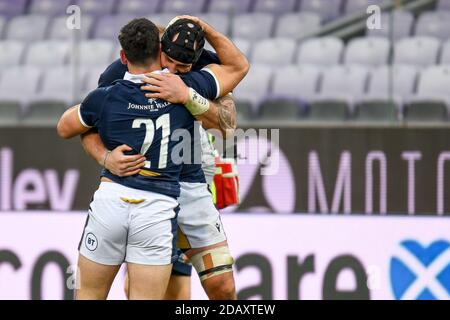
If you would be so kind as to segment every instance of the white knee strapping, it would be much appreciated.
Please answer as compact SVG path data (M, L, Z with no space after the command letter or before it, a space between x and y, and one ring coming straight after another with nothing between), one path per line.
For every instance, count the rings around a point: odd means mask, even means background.
M222 246L215 248L211 249L200 252L191 257L190 260L199 275L201 281L225 273L232 271L232 267L234 260L231 255L227 246Z

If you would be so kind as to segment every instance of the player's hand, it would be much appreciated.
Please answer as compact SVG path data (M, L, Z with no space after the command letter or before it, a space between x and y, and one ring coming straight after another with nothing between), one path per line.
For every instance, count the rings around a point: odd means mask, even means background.
M164 74L156 74L153 73L145 75L148 76L142 80L147 84L140 88L145 91L149 91L152 93L147 93L144 95L148 98L160 99L165 100L171 103L178 104L184 104L188 101L189 95L189 89L180 77L176 75L168 73Z
M113 150L108 156L105 163L105 168L109 170L113 174L120 177L125 177L134 175L138 173L145 164L146 158L142 154L134 155L125 155L124 152L133 150L132 148L126 145L121 145Z

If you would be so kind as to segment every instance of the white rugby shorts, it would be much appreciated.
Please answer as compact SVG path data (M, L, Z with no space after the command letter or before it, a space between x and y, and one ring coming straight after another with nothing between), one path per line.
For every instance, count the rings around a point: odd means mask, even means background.
M79 247L80 254L92 261L107 265L119 265L124 262L148 265L166 265L175 261L178 257L176 253L176 233L177 229L176 218L178 210L178 204L176 199L157 193L130 188L111 182L102 182L96 192L90 205L88 216Z

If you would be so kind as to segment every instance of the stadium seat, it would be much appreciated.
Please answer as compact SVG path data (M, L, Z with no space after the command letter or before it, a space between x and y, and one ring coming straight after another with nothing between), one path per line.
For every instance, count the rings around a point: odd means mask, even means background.
M181 14L189 14L187 15L197 14L203 12L205 5L205 0L191 0L187 1L183 0L171 0L169 1L164 1L162 7L162 12L167 13L171 13L176 15Z
M391 105L395 105L399 111L402 109L403 104L413 96L417 81L418 71L416 67L408 65L395 65L393 66L383 66L376 69L371 72L367 94L358 103L364 107L368 105L367 109L371 106L385 106L385 108L389 109Z
M205 14L201 14L200 13L199 18L205 21L211 25L218 31L226 35L228 35L230 31L230 21L228 15L219 13L207 13Z
M17 16L23 14L24 14L28 0L0 0L0 14L1 16L10 17Z
M336 102L331 103L327 101L316 101L312 103L311 102L309 112L304 118L304 120L312 121L329 122L329 121L334 122L341 122L346 120L349 118L350 112L346 103L344 102Z
M271 14L280 15L286 13L290 13L296 11L298 0L285 0L281 1L273 0L256 0L254 4L253 11L256 12L273 13Z
M450 10L450 0L439 0L438 4L437 5L437 10Z
M25 64L34 66L45 67L55 67L60 66L66 63L69 54L70 48L69 42L65 41L51 40L42 41L31 44L25 56Z
M251 0L211 0L210 2L208 11L211 12L215 13L238 14L244 13L249 11Z
M323 37L317 38L309 39L303 42L300 46L297 57L297 64L316 64L325 67L335 65L340 63L342 54L344 48L344 44L342 40L338 38L334 37Z
M269 90L272 73L271 67L264 65L253 64L251 67L249 72L239 85L234 91L234 95L237 101L243 101L250 102L255 108L257 102L264 97Z
M49 16L61 15L66 14L66 8L74 1L68 0L32 0L29 7L29 13L34 14L41 14Z
M384 65L372 71L369 83L367 97L387 97L391 91L395 95L408 99L414 94L418 74L418 70L416 67L409 65L396 65L390 66Z
M54 18L50 23L49 29L48 38L54 40L71 40L76 32L79 32L80 39L86 39L90 36L92 27L94 20L92 16L86 15L82 15L81 20L80 29L70 29L66 27L67 20L67 16L62 16ZM76 36L78 37L78 33Z
M398 107L394 102L390 101L384 101L380 102L376 101L372 101L355 106L354 119L355 121L364 122L393 122L397 121L398 117Z
M28 102L37 92L41 75L41 71L39 68L31 66L19 66L5 69L2 73L2 76L0 80L0 99L1 103L14 103L18 105L26 105Z
M437 63L440 46L440 42L438 39L430 37L413 37L409 38L405 38L397 42L394 46L394 64L409 64L424 67L435 64Z
M448 89L450 82L450 66L433 66L426 69L421 72L420 77L417 94L418 96L423 95L435 95L438 97L448 95L450 95L450 91Z
M150 1L146 0L120 0L117 10L118 14L127 15L133 15L140 16L152 14L156 13L159 7L160 1L158 0L154 0Z
M446 109L450 109L450 94L449 89L450 79L450 66L432 66L422 71L420 75L418 86L417 94L410 99L410 106L407 112L415 114L423 113L425 118L426 114L430 117L435 116L439 113L435 110ZM423 111L416 110L420 108L420 107L427 108L435 111L422 110Z
M250 59L252 54L252 44L249 40L240 38L233 38L232 40L233 42L248 59Z
M344 13L347 15L352 14L362 13L366 13L368 6L373 5L379 5L384 4L382 3L387 1L383 0L347 0L345 3Z
M300 115L301 105L299 101L295 99L284 98L284 99L278 98L280 99L270 99L262 102L258 108L259 110L259 119L269 121L278 120L291 121L299 119Z
M16 126L19 124L21 116L21 106L15 103L8 104L10 103L0 101L0 125L1 127L10 126Z
M61 67L45 70L42 79L41 89L30 101L30 106L33 106L49 104L59 104L65 107L72 105L75 101L79 101L79 93L75 92L74 84L78 84L80 91L83 86L86 76L81 72L77 74L72 73L70 67ZM79 76L79 79L75 80L75 76Z
M450 14L446 13L444 14L441 12L426 12L421 14L416 25L415 36L426 36L433 37L437 38L441 40L446 40L450 38Z
M56 126L60 118L66 109L65 105L58 102L46 102L43 104L34 104L30 106L26 112L25 112L21 122L22 125L33 126L46 126L44 127L52 126L52 127Z
M253 48L252 42L247 39L237 38L233 38L232 41L247 58L247 59L251 60L252 50L252 46ZM215 51L210 44L206 41L205 44L205 49L212 51Z
M368 29L368 36L375 36L386 37L391 38L391 18L393 22L392 36L394 40L398 40L410 36L411 34L414 21L414 17L413 14L407 11L393 11L393 18L390 13L383 13L381 20L381 29Z
M287 97L296 98L305 101L307 101L316 96L321 75L321 70L313 65L302 65L300 66L287 66L275 69L274 73L272 95L276 97Z
M320 29L321 21L320 16L315 13L302 12L298 13L290 13L279 17L276 27L275 34L276 37L286 37L294 39L300 39L319 30Z
M426 102L417 102L405 108L404 115L404 119L411 122L429 122L433 123L445 121L448 121L448 111L447 107L443 104L439 104Z
M115 16L107 15L109 16L104 16L100 18L94 29L93 38L98 39L116 39L116 41L121 28L125 25L135 17L131 15L119 15Z
M80 42L79 51L80 56L79 59L79 63L81 66L90 68L104 65L108 65L112 60L111 58L113 53L114 45L112 41L102 39L90 40ZM71 54L69 61L70 60L74 57Z
M444 43L440 60L441 65L442 64L446 64L450 65L450 40Z
M232 21L231 36L238 38L242 38L252 40L258 40L266 38L269 38L272 34L274 22L274 16L270 14L264 13L256 13L252 14L241 14L236 16Z
M158 14L153 14L148 16L149 21L150 20L157 25L165 28L174 17L174 15L170 13L162 13Z
M367 67L355 65L349 65L345 66L335 66L326 70L323 75L322 85L320 91L321 92L320 96L327 98L328 95L342 96L342 94L349 95L354 98L362 97L364 95L368 78L369 72Z
M85 81L83 86L81 89L81 101L85 96L86 98L87 94L94 90L98 87L98 82L99 78L102 73L106 68L106 66L104 67L99 67L87 69L85 73Z
M346 48L344 56L344 62L347 64L357 64L373 66L378 66L383 65L388 63L390 52L390 42L387 38L375 37L365 37L361 38L355 38L350 41Z
M23 16L18 16L11 19L7 26L6 37L4 38L11 40L19 40L29 42L42 40L45 36L45 35L49 21L49 17L41 15L25 15ZM32 28L29 27L32 26Z
M3 37L4 32L5 33L6 26L7 20L6 22L6 17L0 16L0 39L4 38Z
M83 14L100 15L112 14L116 1L117 0L100 0L102 1L94 0L78 0L77 5L80 6L81 10Z
M339 109L341 105L346 105L351 110L355 102L361 99L364 95L369 72L367 68L359 65L354 65L350 66L335 66L327 69L324 73L320 93L313 99L311 103L321 107L315 107L325 112L323 115L329 114L331 116L330 110L325 106L337 106Z
M25 46L25 42L10 40L12 41L0 41L0 65L2 68L6 67L19 65L22 60L24 52Z
M294 55L296 50L296 41L292 39L286 38L271 38L269 39L265 39L255 43L253 48L252 57L252 63L266 64L276 66L274 67L292 64L294 59Z
M334 19L340 16L341 10L342 0L310 0L308 1L301 1L301 11L312 12L319 14L323 22L326 22Z

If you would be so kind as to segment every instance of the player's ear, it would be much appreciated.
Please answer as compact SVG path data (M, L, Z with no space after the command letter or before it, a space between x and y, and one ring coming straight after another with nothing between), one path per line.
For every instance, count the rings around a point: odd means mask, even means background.
M122 64L127 65L127 61L128 62L123 49L121 49L120 52L120 59L122 63Z
M160 43L160 59L162 64L166 63L165 62L164 58L165 60L164 54L162 50L162 46ZM164 64L163 67L165 67Z

